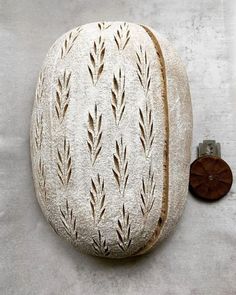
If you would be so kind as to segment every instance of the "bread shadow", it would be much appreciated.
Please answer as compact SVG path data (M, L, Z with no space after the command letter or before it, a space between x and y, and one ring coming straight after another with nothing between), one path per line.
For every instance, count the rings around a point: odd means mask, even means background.
M114 269L114 267L117 268L130 267L138 265L142 265L143 266L147 264L150 264L150 261L154 261L157 257L162 255L165 248L167 244L171 243L171 238L172 240L173 232L169 237L158 243L152 250L145 254L137 256L133 256L124 258L105 258L83 254L85 256L86 256L89 263L94 264L98 267L99 266L103 268L109 269L110 268Z

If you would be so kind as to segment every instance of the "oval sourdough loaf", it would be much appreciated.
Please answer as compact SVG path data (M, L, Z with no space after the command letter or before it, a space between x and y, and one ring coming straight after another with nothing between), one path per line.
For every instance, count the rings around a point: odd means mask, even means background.
M71 30L56 41L49 51L40 73L32 116L31 141L32 165L37 198L45 216L57 234L64 237L80 250L86 253L113 258L120 258L144 253L150 250L172 230L183 211L188 187L192 121L190 96L187 76L179 58L168 43L153 30L146 26L123 22L100 23L86 24Z

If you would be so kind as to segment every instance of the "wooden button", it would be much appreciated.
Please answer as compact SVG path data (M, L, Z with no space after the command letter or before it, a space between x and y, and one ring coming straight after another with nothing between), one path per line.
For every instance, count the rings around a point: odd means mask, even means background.
M190 169L190 175L189 188L192 194L197 197L212 201L220 199L228 193L231 187L233 181L233 177L232 172L228 164L224 160L219 157L209 156L204 156L197 159L191 164Z

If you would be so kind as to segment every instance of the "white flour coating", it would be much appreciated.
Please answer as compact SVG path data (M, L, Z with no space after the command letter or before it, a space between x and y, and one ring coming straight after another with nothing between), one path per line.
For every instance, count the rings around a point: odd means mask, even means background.
M90 254L112 258L120 258L144 253L150 249L173 229L182 213L186 198L188 183L192 126L191 101L186 73L178 57L169 44L149 28L130 23L113 22L109 23L93 23L79 27L67 33L57 40L49 51L40 74L32 117L31 140L32 165L37 198L45 216L56 232L67 239L76 247L82 251Z

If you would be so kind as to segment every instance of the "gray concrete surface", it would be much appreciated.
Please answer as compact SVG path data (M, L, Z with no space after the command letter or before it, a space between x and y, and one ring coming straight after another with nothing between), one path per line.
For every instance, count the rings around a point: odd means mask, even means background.
M77 25L99 20L124 20L148 24L165 35L173 43L186 65L189 76L194 114L193 160L196 145L205 138L212 138L221 142L223 158L229 162L235 173L236 165L235 149L236 133L236 83L236 49L235 43L236 33L236 8L233 1L207 0L192 1L188 0L112 1L105 0L95 1L60 1L0 0L0 7L0 243L0 294L29 295L113 294L206 295L236 295L236 197L234 185L229 195L217 203L207 204L197 200L189 195L184 214L174 233L153 252L143 257L120 261L109 261L82 255L54 234L44 219L34 195L29 154L29 124L37 76L44 57L52 42L63 33Z

